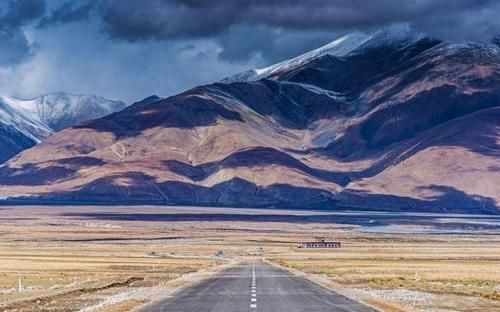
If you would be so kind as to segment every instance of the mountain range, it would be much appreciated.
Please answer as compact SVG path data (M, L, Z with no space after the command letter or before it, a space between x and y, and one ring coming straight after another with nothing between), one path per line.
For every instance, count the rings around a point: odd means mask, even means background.
M475 213L498 213L500 204L500 47L494 43L447 43L414 33L410 29L392 27L371 33L358 32L346 35L325 46L292 59L265 68L250 70L227 78L218 83L201 86L165 99L153 97L106 116L69 127L45 139L39 144L19 154L0 167L0 196L8 200L61 203L92 203L192 205L246 207L272 207L337 209L356 208L382 210L445 211Z
M126 105L123 102L110 100L96 95L74 95L62 92L38 96L32 99L24 100L4 96L0 98L0 163L10 158L20 152L35 145L48 136L67 127L78 124L83 121L98 118L123 109Z

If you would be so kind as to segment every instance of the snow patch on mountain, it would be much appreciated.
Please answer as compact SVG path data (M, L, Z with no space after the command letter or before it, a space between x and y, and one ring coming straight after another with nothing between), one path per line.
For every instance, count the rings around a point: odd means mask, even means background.
M229 77L222 80L223 83L239 82L244 81L253 81L269 77L275 73L282 71L286 71L300 66L309 62L314 59L327 54L337 56L342 56L346 55L371 38L362 32L356 32L344 36L324 46L289 60L260 69L253 69Z
M343 36L326 45L296 57L264 68L248 70L226 78L220 82L227 83L253 81L271 77L275 74L292 70L301 66L317 58L327 55L342 57L362 53L368 49L397 44L407 45L417 41L425 37L423 34L414 32L408 24L395 24L372 33L366 33L358 31Z
M332 99L336 100L341 101L345 100L345 96L341 93L329 90L326 90L317 86L310 84L293 82L285 81L280 81L279 83L283 85L291 85L298 86L311 92L319 95L323 95L327 96Z

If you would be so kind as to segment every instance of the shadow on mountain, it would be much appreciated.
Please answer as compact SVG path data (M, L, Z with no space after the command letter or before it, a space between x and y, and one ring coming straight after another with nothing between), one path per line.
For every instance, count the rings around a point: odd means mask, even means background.
M369 148L377 148L386 147L395 142L403 139L412 137L421 132L465 115L478 111L492 107L497 106L500 101L500 96L492 92L476 92L473 94L460 93L457 87L447 85L422 92L417 96L410 100L404 103L404 109L396 105L392 105L386 109L380 110L371 115L367 121L362 124L360 129L362 137L367 143Z
M184 129L212 125L220 118L244 122L239 113L228 109L197 92L200 88L196 88L185 93L162 100L155 101L146 105L135 105L127 108L120 112L112 114L100 119L90 121L74 127L77 129L83 129L87 128L103 132L111 132L119 139L136 136L142 133L144 130L157 127L172 128L179 128Z
M51 162L54 162L60 165L65 165L76 166L80 168L90 167L95 166L103 165L105 163L103 160L88 156L77 156L79 157L74 157L61 159L53 161Z
M0 140L1 144L0 155L0 164L10 159L22 151L29 148L33 147L37 143L32 139L18 131L12 127L5 126L0 121Z
M47 185L62 179L68 179L82 168L96 166L104 164L104 161L91 157L83 156L51 161L52 166L40 167L34 164L26 164L19 168L12 168L8 166L4 166L0 167L0 185L10 185L8 186L21 185L31 186L40 185Z
M300 83L313 84L327 90L331 90L343 93L359 93L366 86L377 82L388 76L398 74L414 63L408 62L419 54L439 44L439 41L424 38L409 46L404 44L391 46L367 48L362 53L350 55L343 57L336 57L328 54L317 58L291 71L283 73L278 72L273 75L277 78ZM434 65L430 65L422 69L422 73L431 69Z
M300 84L311 85L341 93L360 87L364 82L383 79L378 73L397 68L403 63L419 53L438 43L426 39L409 47L380 48L344 59L326 55L294 70L277 81L268 78L256 81L229 83L231 84L219 83L194 88L182 94L162 100L156 98L152 101L146 99L131 106L122 111L97 120L88 122L75 128L89 128L103 132L111 132L119 138L139 135L143 130L156 127L191 128L212 125L220 118L244 122L243 116L231 110L231 106L243 105L262 116L272 116L273 121L278 122L280 126L292 129L305 129L313 122L319 119L330 118L336 115L353 116L355 112L354 106L342 99L329 96L324 92L313 92ZM148 105L140 104L145 101Z
M258 186L244 179L236 178L208 187L177 181L156 182L155 178L139 172L129 172L124 174L117 174L98 179L78 189L67 192L56 192L28 198L11 198L13 202L45 204L87 204L128 205L143 204L232 207L243 208L282 208L305 209L349 209L378 210L382 207L387 211L449 212L458 213L485 213L500 214L499 208L492 198L467 194L452 187L439 185L420 187L417 191L427 190L436 193L424 199L390 195L351 191L345 191L336 195L324 189L294 186L287 184L275 184L267 186ZM286 219L286 222L293 222L293 219ZM174 218L169 216L164 218Z
M405 141L393 146L383 159L368 169L355 175L353 178L374 176L382 171L390 165L403 161L421 151L431 147L449 147L454 146L464 148L472 152L489 157L496 158L500 157L500 146L498 138L499 134L499 127L495 125L500 118L500 107L496 107L477 112L465 117L457 119L443 125L434 128L412 139Z
M300 187L287 184L275 184L267 186L259 186L238 177L209 187L183 182L172 181L158 182L152 177L140 172L127 172L129 173L110 175L93 181L80 188L65 192L55 192L27 198L11 198L12 201L50 202L54 203L61 202L79 204L93 203L118 204L156 204L237 207L274 207L297 208L332 208L335 203L334 195L329 191L317 188Z
M238 168L245 167L249 168L262 166L277 165L300 171L323 181L335 183L342 186L346 186L350 181L346 174L340 172L336 172L310 167L293 157L285 153L275 149L266 147L254 147L248 149L236 152L217 162L212 162L194 166L175 160L168 160L163 162L168 169L173 172L181 175L195 181L200 181L205 179L214 173L225 168Z
M489 171L496 172L500 172L500 166L494 165L493 166L489 166L488 169Z
M239 82L228 84L215 84L210 87L212 93L219 94L224 98L228 98L227 105L235 105L234 100L242 104L261 116L270 117L272 121L277 123L282 127L290 129L307 129L315 120L332 118L336 116L352 116L354 112L351 105L344 100L342 96L337 96L329 95L327 91L316 88L311 86L288 82L283 82L266 79L256 81L243 83Z
M500 103L500 96L493 92L477 92L471 95L462 93L454 86L446 85L428 91L424 91L414 96L406 102L380 109L373 113L361 123L351 127L347 130L345 135L325 148L316 150L319 152L350 160L361 159L374 152L382 150L395 143L414 137L439 125L446 128L448 122L458 121L461 117L495 107ZM485 153L484 149L478 149L477 153ZM463 140L466 145L472 143ZM495 115L500 115L497 111Z
M393 166L430 147L450 147L454 146L458 147L462 147L472 152L489 157L496 158L500 158L500 144L498 139L500 128L497 121L500 120L500 107L491 107L450 121L421 133L412 138L404 140L394 143L388 148L376 150L376 149L367 150L362 146L357 148L365 152L343 158L339 158L335 153L340 148L334 144L327 148L313 149L302 151L288 149L288 151L299 154L319 153L321 155L335 158L338 161L347 163L358 160L374 159L374 163L364 170L359 171L345 172L341 173L348 179L353 180L372 177L382 172L390 166ZM354 150L355 142L348 148ZM343 143L347 145L348 140L346 138ZM495 167L489 169L495 171Z
M440 185L419 186L417 190L426 190L435 192L436 194L423 199L400 196L381 194L375 194L362 191L346 191L339 195L339 205L367 209L371 209L378 210L382 207L392 210L407 211L417 211L465 213L485 213L500 214L500 208L492 198L476 195L470 195L452 187Z

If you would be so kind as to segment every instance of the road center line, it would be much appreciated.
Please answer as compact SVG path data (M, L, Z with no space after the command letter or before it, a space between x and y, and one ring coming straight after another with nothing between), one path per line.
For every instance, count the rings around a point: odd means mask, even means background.
M250 307L251 309L255 309L257 308L257 304L255 302L257 301L256 294L256 279L255 268L255 264L253 261L252 266L252 275L251 294Z

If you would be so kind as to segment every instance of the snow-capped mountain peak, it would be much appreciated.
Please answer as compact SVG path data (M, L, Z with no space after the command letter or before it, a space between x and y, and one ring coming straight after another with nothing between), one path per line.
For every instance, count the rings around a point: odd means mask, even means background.
M4 96L0 96L0 123L4 128L9 127L14 131L22 133L27 137L37 143L44 137L54 132L48 127L34 114L27 110L21 105L19 105L19 101L13 98Z
M62 92L57 92L26 100L18 100L16 105L38 117L42 122L55 131L74 125L86 120L98 118L120 110L126 107L125 102L110 100L103 97L91 94L81 94L75 95Z
M0 163L12 157L23 150L32 146L38 143L44 138L52 134L54 132L48 127L35 115L18 105L18 101L15 99L0 96Z
M414 30L407 24L394 24L376 31L372 33L370 43L372 45L390 45L398 42L402 42L411 43L419 40L427 36L422 33L418 32Z
M18 153L38 143L55 132L67 127L75 125L86 120L98 118L112 113L121 110L126 106L123 102L110 100L96 95L74 95L61 92L41 96L31 99L24 100L5 96L0 96L0 163L12 157Z
M333 41L326 45L294 58L263 68L257 69L253 69L228 77L221 81L224 83L228 83L240 81L253 81L269 77L274 73L298 67L314 59L327 54L337 56L342 56L346 55L367 41L372 37L361 32L355 32L343 36Z
M372 33L368 33L357 31L343 36L321 47L296 57L264 68L256 69L252 69L223 79L222 82L226 83L248 81L254 81L270 77L277 73L288 71L301 66L319 57L326 55L341 57L353 54L357 54L361 53L367 49L382 46L391 45L395 43L412 43L425 37L424 35L413 31L408 24L395 24Z

